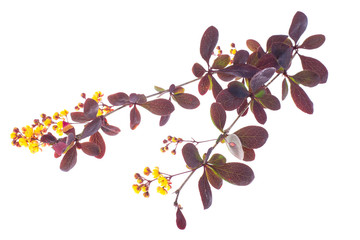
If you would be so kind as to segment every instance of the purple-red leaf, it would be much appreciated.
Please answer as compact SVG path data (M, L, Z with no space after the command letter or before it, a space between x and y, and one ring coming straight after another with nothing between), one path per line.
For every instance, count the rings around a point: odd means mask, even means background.
M173 104L169 100L165 99L154 99L156 100L149 101L145 103L140 105L152 113L156 115L162 116L171 114L175 109Z
M57 139L51 132L50 132L46 134L41 137L40 140L43 143L49 144L51 145L55 143L56 143Z
M246 41L246 44L249 49L253 52L257 52L260 47L261 49L261 46L256 40L250 39Z
M244 159L242 160L247 161L253 161L255 158L255 151L253 149L249 148L247 148L243 147L244 153Z
M225 54L226 55L221 55L216 58L213 63L211 67L211 69L222 69L226 67L230 62L230 56Z
M86 154L90 156L97 156L99 155L101 151L99 146L96 143L92 142L83 142L85 143L81 143L81 150Z
M86 118L90 120L96 118L96 115L97 117L99 107L97 102L93 99L91 98L86 99L86 100L84 104L84 114Z
M54 150L56 154L60 156L64 152L68 145L64 142L62 141L58 141L60 142L55 143L52 147Z
M303 70L305 71L301 71L296 74L292 76L289 77L291 77L298 83L304 85L304 86L313 87L319 84L320 83L320 79L319 75L315 72L307 70Z
M224 109L221 104L217 103L213 103L211 106L210 111L211 118L215 126L222 132L225 125L226 119L226 113Z
M210 26L204 33L201 40L200 47L200 53L202 57L207 63L209 66L209 60L217 43L219 35L218 31L214 26Z
M239 98L230 93L228 89L223 89L218 95L216 99L216 102L221 104L226 111L231 111L237 109L245 100L245 98Z
M321 34L316 34L318 35L313 35L307 38L299 48L309 49L315 49L320 47L325 41L325 36Z
M243 83L237 81L233 81L228 84L228 91L233 95L236 97L241 98L247 98L250 94L246 88Z
M243 128L242 128L233 133L239 137L239 138L241 142L244 147L254 149L262 147L266 142L268 138L268 132L263 127L257 126L248 126Z
M88 121L90 120L85 116L86 115L82 112L71 112L70 114L71 118L74 122L83 123L87 122Z
M278 62L280 66L284 68L285 70L289 68L292 56L292 54L293 48L290 46L284 43L273 43L271 50L271 53L274 55Z
M198 86L198 90L200 94L201 95L205 95L208 90L209 90L210 84L209 74L205 74L201 79L199 82Z
M232 162L219 166L212 166L212 167L219 176L224 180L228 182L236 185L243 186L250 184L253 180L255 176L254 177L254 173L250 167L244 164L236 162Z
M92 135L97 132L100 128L102 124L102 118L100 117L96 117L96 118L87 124L85 126L80 138L78 140L83 139Z
M136 105L133 105L135 106L131 109L130 114L130 128L133 130L135 130L140 123L141 121L141 117L140 113L136 107Z
M269 94L266 93L257 99L257 100L261 102L262 105L271 110L279 110L281 106L280 102L276 96Z
M202 165L203 161L203 160L200 156L198 150L195 145L191 143L186 143L182 149L183 159L184 157L185 162L189 168L194 169L195 169Z
M259 69L263 69L273 67L277 70L281 67L278 62L274 55L272 54L265 54L259 59L256 65Z
M267 42L266 46L267 52L271 51L271 48L274 42L275 43L279 42L281 43L285 43L286 39L287 41L288 36L286 35L274 35L270 37Z
M179 207L177 208L176 217L176 222L177 226L179 229L184 230L186 227L186 220L184 216Z
M100 153L94 157L101 159L104 155L106 150L106 146L104 140L102 136L99 132L96 132L96 133L90 136L89 141L98 145L100 149Z
M113 94L108 96L108 100L112 105L116 106L120 106L125 104L129 102L129 97L126 93L120 92Z
M287 98L288 92L288 85L286 79L285 77L282 83L282 100L285 100L286 96Z
M112 136L113 136L117 135L120 131L121 130L117 127L106 123L105 125L104 123L101 127L102 131L106 134Z
M221 86L212 75L211 81L212 85L212 91L214 98L215 99L216 99L219 93L223 90Z
M297 43L299 39L304 32L306 30L308 21L306 15L303 13L299 11L294 15L290 28L289 29L289 36L293 39L295 43Z
M296 106L301 110L306 113L311 114L313 113L313 104L312 102L304 90L297 84L292 81L290 81L290 89L292 98Z
M262 105L255 100L252 101L250 106L256 120L261 124L265 124L267 120L267 116L265 111L264 110Z
M226 163L226 159L223 155L219 154L215 153L217 154L213 154L209 160L206 162L212 165L224 165Z
M182 107L186 109L193 109L197 108L200 104L200 103L199 99L195 96L191 94L185 93L180 93L172 96L173 99Z
M320 78L320 83L326 83L327 81L328 76L328 72L326 68L319 60L309 57L304 56L299 54L303 69L306 70L312 71L318 74Z
M251 65L247 64L240 64L236 65L232 65L226 68L217 71L223 73L224 73L235 76L236 77L252 78L259 70L259 69Z
M245 64L247 61L249 57L249 52L245 50L239 50L239 52L238 50L234 56L233 61L233 65L241 64Z
M212 203L212 194L209 182L208 182L205 170L204 168L204 172L203 174L200 178L198 184L198 186L200 194L204 209L208 209L211 205Z
M167 123L170 118L171 115L165 115L160 117L159 126L163 126Z
M255 92L267 82L272 77L276 70L275 68L271 67L269 68L267 68L260 71L253 76L250 82L250 85L253 92Z
M69 149L65 154L60 164L60 168L61 170L66 172L72 169L75 165L77 161L77 152L75 144L74 146Z
M192 71L195 76L198 77L198 78L203 76L203 75L206 71L203 66L198 63L195 63L192 68Z
M205 167L206 176L210 184L216 189L220 189L222 186L223 182L222 178L217 175L216 174L212 168L207 165Z
M129 101L134 104L143 104L147 102L147 99L145 95L143 94L139 94L131 93L129 96Z

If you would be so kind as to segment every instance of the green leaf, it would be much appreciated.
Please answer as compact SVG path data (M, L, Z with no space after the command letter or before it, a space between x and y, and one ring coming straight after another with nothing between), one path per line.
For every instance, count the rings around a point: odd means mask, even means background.
M195 145L191 143L186 143L182 149L182 154L185 161L185 162L189 168L194 169L198 168L199 167L203 164L203 159L201 158L199 153L198 150Z
M293 78L296 82L308 87L313 87L319 84L320 82L320 78L318 74L312 71L306 70L299 72L296 74L289 77Z
M217 43L219 35L218 31L214 26L210 26L204 33L201 40L200 47L200 53L202 57L206 62L209 66L209 60Z
M244 147L254 149L262 147L266 142L268 138L268 132L263 127L257 126L248 126L243 128L242 128L233 133L239 137L239 138L241 142Z
M226 113L223 107L218 103L214 103L211 105L210 112L210 113L212 121L217 128L222 132L226 122Z
M200 194L204 209L208 209L211 206L212 202L212 194L211 189L206 175L205 168L203 174L200 178L198 184L198 186Z
M228 182L236 185L243 186L250 184L253 180L255 176L254 177L254 173L250 167L244 164L236 162L232 162L219 166L212 166L212 167L219 176L224 180Z
M162 116L171 114L175 109L173 104L169 100L165 99L154 99L156 100L149 101L139 106L143 107L152 113L156 115Z
M226 55L221 55L216 58L213 63L211 67L211 69L222 69L226 67L230 62L230 56L225 54Z
M218 176L215 172L215 170L208 165L206 165L205 168L206 176L210 184L216 189L220 189L222 186L223 182L222 178Z
M294 15L290 28L289 29L289 36L293 39L295 43L297 43L299 39L306 29L307 27L308 22L307 18L305 14L299 11Z
M165 89L157 86L154 86L154 88L157 92L161 92L165 91Z
M311 49L315 49L320 47L325 41L325 36L321 34L316 34L318 35L313 35L307 38L299 48L302 48L310 50Z
M104 156L106 149L106 145L104 140L102 136L99 132L96 132L96 133L90 136L89 141L98 145L100 149L100 153L94 157L100 159Z
M224 165L226 163L226 159L223 155L219 154L215 153L217 154L213 154L210 159L211 160L206 161L210 164L213 165Z
M191 94L185 93L178 93L180 94L172 95L172 98L182 107L186 109L193 109L197 108L200 104L200 103L199 99L195 96Z
M313 104L312 102L304 90L297 84L292 81L290 81L290 89L292 98L296 106L305 113L312 114L314 110L313 109Z
M77 161L77 153L76 146L74 145L67 151L62 159L61 163L60 164L60 168L61 170L66 172L72 169L75 165Z

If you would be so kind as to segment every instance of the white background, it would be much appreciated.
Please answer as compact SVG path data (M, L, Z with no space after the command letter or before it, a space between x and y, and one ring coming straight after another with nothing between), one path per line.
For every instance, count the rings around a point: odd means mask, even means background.
M227 238L248 239L359 239L360 208L359 185L360 181L358 89L359 85L357 47L360 21L355 1L184 1L177 3L166 1L0 1L0 76L2 87L0 186L0 239L122 239L131 237L137 239L182 239L195 236L205 239ZM270 134L266 144L256 152L256 160L248 164L255 170L256 179L248 187L238 187L225 183L220 191L213 189L213 205L204 212L197 188L198 172L186 185L179 199L188 224L185 231L178 230L175 223L174 193L162 197L152 187L149 200L134 193L130 186L135 182L132 174L142 171L145 166L154 167L158 165L163 172L174 173L186 170L180 153L174 157L170 153L162 154L159 150L165 137L170 134L187 139L205 140L217 137L219 133L210 120L209 107L213 100L210 94L200 98L202 105L195 111L186 111L177 107L168 125L162 128L158 127L158 118L141 109L143 121L135 131L129 129L129 113L127 109L109 117L109 122L120 127L122 131L117 137L106 137L107 153L101 161L78 152L78 164L68 174L59 170L60 159L54 159L50 148L36 154L11 146L10 134L13 128L28 125L42 113L52 114L65 108L71 110L81 100L80 93L84 92L89 95L99 90L108 95L119 91L152 94L154 84L167 88L171 83L178 84L194 79L190 69L195 62L204 63L199 54L200 39L205 29L211 25L216 26L220 33L219 43L226 53L230 48L230 43L235 42L238 49L246 49L246 39L256 39L264 46L268 37L274 34L287 34L293 16L298 9L308 16L309 26L300 41L311 35L320 33L326 35L326 42L320 49L301 52L307 56L312 56L322 61L329 71L328 83L306 91L314 103L315 114L307 115L296 108L290 97L285 100L280 111L268 112L268 121L264 126ZM258 125L253 116L249 115L237 123L235 130L248 125ZM222 145L217 151L223 153L229 161L236 161ZM274 95L280 96L280 79L272 85ZM173 179L174 191L183 182L183 176ZM196 84L185 88L189 93L196 93ZM209 145L199 145L201 152L205 152ZM291 70L294 75L300 69L295 66ZM233 115L229 115L227 124L231 122Z

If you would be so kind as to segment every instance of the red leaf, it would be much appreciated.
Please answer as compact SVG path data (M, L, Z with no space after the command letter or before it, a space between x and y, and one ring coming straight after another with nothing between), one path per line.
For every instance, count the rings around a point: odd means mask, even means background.
M246 41L246 44L249 49L253 52L257 52L260 47L261 49L261 46L256 40L250 39Z
M201 166L203 162L203 160L200 156L198 150L195 145L191 143L186 143L182 149L182 154L185 161L185 162L189 168L194 169L195 169Z
M100 153L94 157L97 157L95 158L101 159L104 155L106 150L106 146L104 140L102 136L99 132L94 133L96 134L91 135L89 141L93 143L94 143L99 146L100 150Z
M135 130L140 123L141 121L141 117L140 113L136 107L136 105L133 105L135 106L131 109L130 114L130 128L133 130Z
M206 71L199 63L195 63L192 68L192 71L195 76L199 78L203 76L203 75Z
M52 144L56 143L57 139L57 138L50 132L46 134L41 137L40 140L41 142L52 145Z
M77 161L77 152L75 144L74 146L69 149L64 156L60 164L60 168L61 170L66 172L72 169L75 165Z
M243 128L242 128L233 133L239 137L239 138L241 142L244 147L254 149L262 147L266 142L268 138L268 132L263 127L257 126L248 126Z
M101 151L99 146L95 143L91 142L83 142L85 143L81 143L81 148L84 153L90 156L97 156L99 155Z
M297 84L292 81L290 81L290 89L292 98L296 106L301 110L306 113L311 114L313 113L313 104L312 102L304 90Z
M255 158L255 151L253 149L249 148L247 148L243 147L244 153L244 159L242 160L247 161L253 161Z
M217 43L219 35L218 31L214 26L210 26L204 33L201 40L200 47L200 53L202 57L207 63L209 66L209 60Z
M307 18L305 14L299 11L294 15L289 31L289 36L297 43L299 39L306 29L308 21L307 22Z
M221 86L212 75L211 84L212 82L212 92L215 99L216 99L219 93L223 90Z
M93 119L97 116L99 107L97 102L93 99L91 98L87 98L84 104L84 114L87 119Z
M108 100L112 105L116 106L120 106L125 104L129 102L129 97L126 93L120 92L113 94L108 96Z
M282 83L282 100L285 100L286 96L287 98L288 92L288 85L286 79L285 77Z
M198 186L200 194L204 209L208 209L211 206L212 202L212 194L211 189L209 183L207 179L205 169L204 172L202 176L200 178L198 184Z
M213 103L211 106L210 111L211 118L215 126L222 132L225 125L226 119L226 113L224 109L221 105L222 104L217 103Z
M162 126L164 126L168 121L171 115L164 115L166 116L161 116L160 119L159 125Z
M178 94L172 95L173 99L182 107L186 109L193 109L197 108L200 104L200 103L199 99L195 96L191 94L185 93L180 93Z
M176 217L176 222L177 226L179 229L184 230L186 227L186 220L184 216L179 207L177 208Z
M206 165L205 168L206 176L210 184L216 189L220 189L222 186L223 182L222 178L219 177L209 165Z
M299 48L309 49L315 49L321 46L325 41L325 36L321 34L316 34L318 35L313 35L307 38Z
M223 179L228 182L236 185L243 186L250 184L253 180L255 176L254 177L254 173L250 167L244 164L236 162L232 162L219 166L212 166L212 167L219 176Z

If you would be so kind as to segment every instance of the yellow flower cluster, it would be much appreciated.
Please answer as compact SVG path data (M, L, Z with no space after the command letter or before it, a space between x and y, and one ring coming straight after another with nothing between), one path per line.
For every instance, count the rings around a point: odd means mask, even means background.
M35 153L39 151L45 144L41 143L40 140L43 135L46 134L50 126L53 125L53 130L57 132L61 136L63 133L63 122L68 113L68 110L64 110L59 113L55 113L52 117L45 114L40 114L41 120L35 119L33 124L21 128L21 130L18 128L14 128L10 136L12 140L12 144L13 146L30 148L29 149L31 153Z
M101 91L98 91L93 94L92 99L99 103L99 107L97 115L98 116L104 115L108 113L113 111L113 108L103 103L102 104L102 99L104 95ZM75 106L75 110L79 111L80 110L84 107L84 104L79 102L77 106ZM86 99L86 95L87 94L83 93L81 95L82 98Z
M152 173L154 179L150 180L148 180L143 177L138 173L137 172L134 176L137 182L137 184L133 184L132 187L135 192L136 193L140 193L141 191L143 192L143 196L147 198L149 197L149 187L152 182L156 180L158 181L159 185L157 188L157 192L163 195L166 195L171 188L171 183L170 178L172 177L164 177L164 175L159 171L159 167L156 167L151 171L149 167L144 168L144 175L148 176Z

